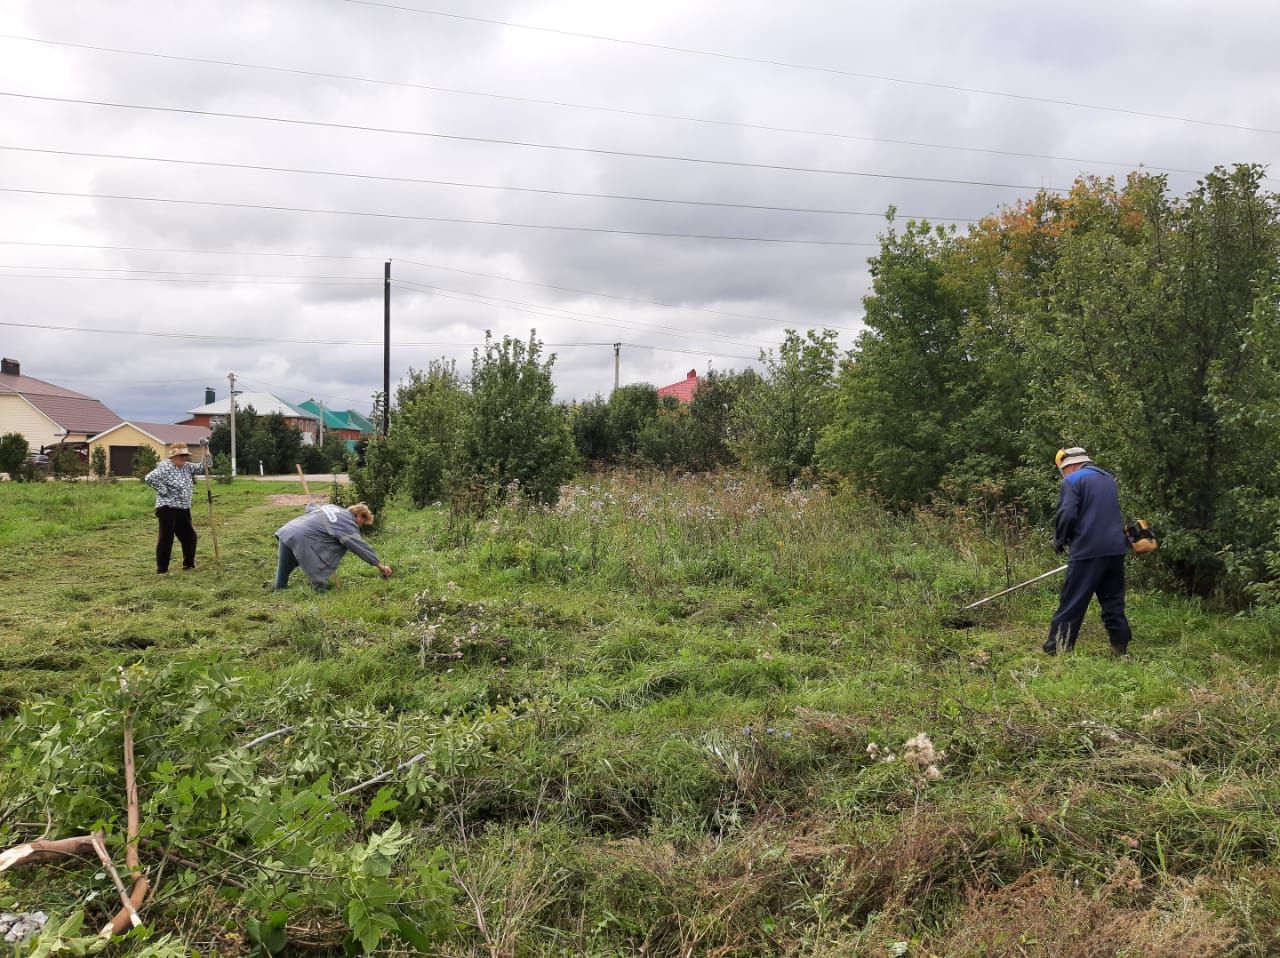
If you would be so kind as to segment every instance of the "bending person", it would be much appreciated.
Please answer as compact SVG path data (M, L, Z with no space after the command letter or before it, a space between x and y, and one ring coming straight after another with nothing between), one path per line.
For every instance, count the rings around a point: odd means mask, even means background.
M308 504L304 515L290 521L275 532L279 542L278 563L274 585L275 590L285 589L293 569L301 567L315 590L322 591L328 587L328 580L337 569L344 555L349 551L378 569L384 578L392 576L392 567L380 562L375 552L362 538L360 530L373 524L375 516L364 502L345 508L329 504L319 506Z

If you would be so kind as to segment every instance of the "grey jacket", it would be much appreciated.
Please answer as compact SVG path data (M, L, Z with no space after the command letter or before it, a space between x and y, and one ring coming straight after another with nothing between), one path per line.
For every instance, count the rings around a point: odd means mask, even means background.
M277 539L291 550L303 570L314 584L324 584L337 569L345 553L349 550L371 565L380 564L376 553L363 539L355 519L347 509L329 504L319 506L308 504L304 515L290 521L275 532Z

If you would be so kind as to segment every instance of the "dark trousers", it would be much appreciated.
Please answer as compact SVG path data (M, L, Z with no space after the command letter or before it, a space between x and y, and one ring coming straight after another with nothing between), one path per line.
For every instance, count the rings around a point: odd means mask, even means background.
M1062 588L1058 608L1052 619L1048 637L1043 650L1051 654L1074 648L1086 610L1095 594L1101 607L1101 617L1111 645L1118 651L1125 651L1131 638L1131 631L1125 613L1125 555L1070 561Z
M156 548L156 563L158 573L168 572L175 535L181 544L184 568L190 569L195 567L196 550L198 537L193 525L190 509L163 506L156 508L155 513L159 523L159 530Z

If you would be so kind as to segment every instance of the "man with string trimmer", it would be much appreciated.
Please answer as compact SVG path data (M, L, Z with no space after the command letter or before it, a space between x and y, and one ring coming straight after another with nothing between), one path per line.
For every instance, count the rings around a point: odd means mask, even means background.
M1125 557L1130 549L1114 477L1094 464L1082 447L1071 447L1059 451L1054 459L1063 479L1054 521L1054 548L1059 553L1069 549L1069 560L1058 607L1051 621L1048 638L1042 648L1049 655L1073 649L1087 608L1095 594L1101 607L1101 616L1113 652L1119 656L1127 653L1132 633L1125 614Z

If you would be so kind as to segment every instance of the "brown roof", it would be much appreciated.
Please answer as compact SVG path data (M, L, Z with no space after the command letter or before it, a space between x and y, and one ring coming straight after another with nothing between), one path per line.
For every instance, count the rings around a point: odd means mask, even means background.
M17 394L24 398L50 419L70 433L85 433L92 435L105 430L121 422L121 417L97 400L79 393L24 375L0 374L0 394Z
M124 424L130 425L150 435L156 439L167 444L181 443L186 444L197 444L202 440L210 437L211 431L208 427L178 424L135 421L128 421Z

